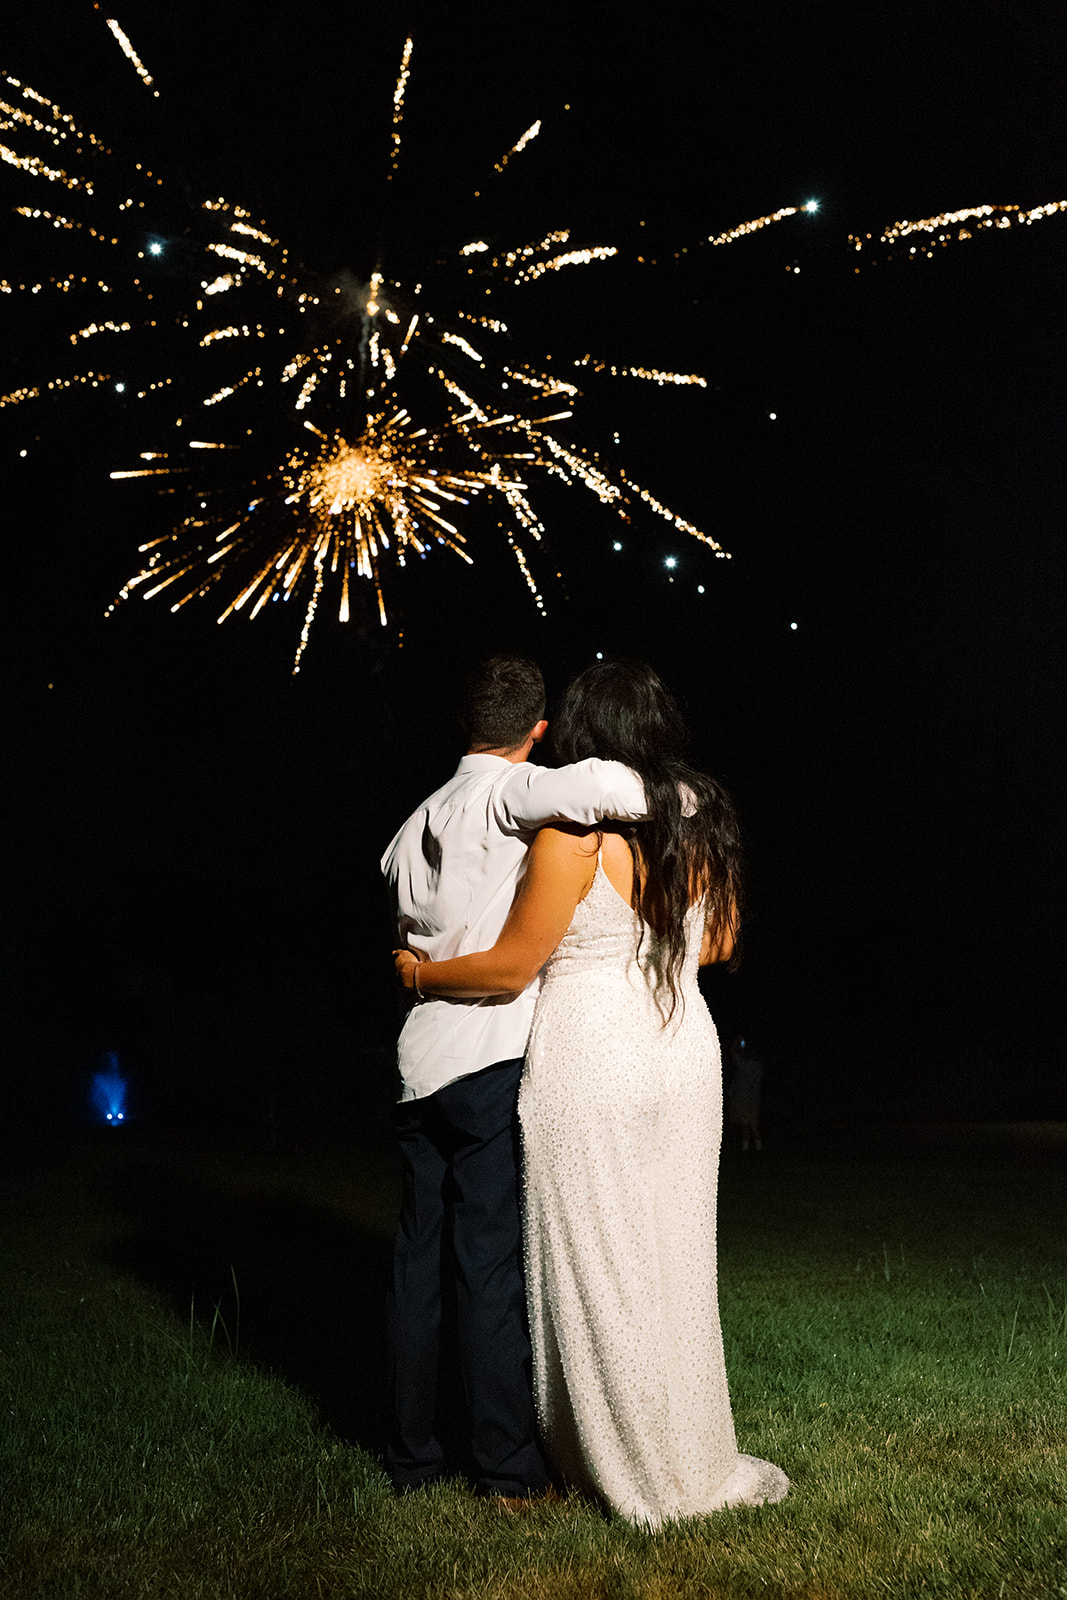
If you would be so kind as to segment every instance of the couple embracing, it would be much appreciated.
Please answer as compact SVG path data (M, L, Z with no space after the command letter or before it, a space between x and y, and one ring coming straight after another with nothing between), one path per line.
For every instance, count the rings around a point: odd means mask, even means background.
M469 748L453 778L421 805L392 841L381 863L395 901L401 945L395 967L415 1000L400 1037L401 1100L396 1115L405 1181L390 1303L390 1473L398 1489L412 1489L463 1468L510 1507L553 1494L552 1480L580 1488L640 1525L782 1499L789 1482L777 1466L737 1452L726 1381L716 1288L716 1189L723 1113L718 1039L696 983L699 964L731 959L737 926L739 847L732 807L719 785L683 760L684 729L674 700L649 666L598 662L571 683L552 727L559 768L534 767L526 759L546 731L542 673L523 656L498 656L468 679L463 718ZM444 1325L452 1316L467 1424L467 1460L449 1460L439 1434L442 1397L454 1383Z

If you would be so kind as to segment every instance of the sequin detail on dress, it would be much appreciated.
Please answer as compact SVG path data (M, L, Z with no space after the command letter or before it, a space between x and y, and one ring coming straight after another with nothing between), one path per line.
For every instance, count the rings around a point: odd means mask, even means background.
M569 1482L597 1494L623 1515L647 1527L731 1505L773 1502L785 1497L789 1480L775 1465L738 1453L728 1395L717 1301L716 1264L716 1193L722 1126L721 1064L717 1034L697 985L702 908L690 912L687 958L677 1011L666 1028L636 955L639 924L598 863L592 886L545 970L519 1100L525 1157L527 1278L537 1409L550 1457Z

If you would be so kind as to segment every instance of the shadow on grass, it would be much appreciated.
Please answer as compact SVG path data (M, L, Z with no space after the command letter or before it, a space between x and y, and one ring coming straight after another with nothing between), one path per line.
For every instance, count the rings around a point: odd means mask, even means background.
M210 1175L143 1158L99 1176L108 1196L136 1225L135 1233L108 1251L109 1260L165 1294L179 1317L212 1331L213 1342L240 1360L251 1360L304 1391L317 1406L324 1421L344 1439L380 1456L385 1440L385 1301L392 1241L329 1210L254 1184L220 1183Z

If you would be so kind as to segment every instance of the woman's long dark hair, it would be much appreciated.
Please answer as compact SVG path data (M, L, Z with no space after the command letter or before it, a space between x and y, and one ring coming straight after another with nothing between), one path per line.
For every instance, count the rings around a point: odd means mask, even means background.
M688 734L677 703L654 670L643 662L622 661L596 663L579 674L570 684L552 723L552 742L559 762L568 763L592 757L619 760L636 772L643 782L650 815L641 823L616 825L628 842L635 861L633 905L650 940L649 957L658 1001L669 993L668 1021L678 1002L678 980L686 952L685 916L693 900L703 897L713 939L736 924L742 900L741 840L730 796L714 779L692 768L683 756Z

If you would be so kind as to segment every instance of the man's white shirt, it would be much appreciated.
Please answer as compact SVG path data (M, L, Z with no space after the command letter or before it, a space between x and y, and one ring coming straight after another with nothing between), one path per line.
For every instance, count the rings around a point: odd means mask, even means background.
M638 820L646 814L642 783L625 765L594 758L555 770L485 754L465 755L453 777L425 801L398 831L380 862L394 903L400 939L436 961L491 948L502 930L525 868L528 849L536 830L547 823L568 820L593 828L602 819ZM478 999L432 998L413 1007L401 1032L398 1053L402 1100L421 1098L466 1075L525 1052L539 982L537 978L522 994Z

